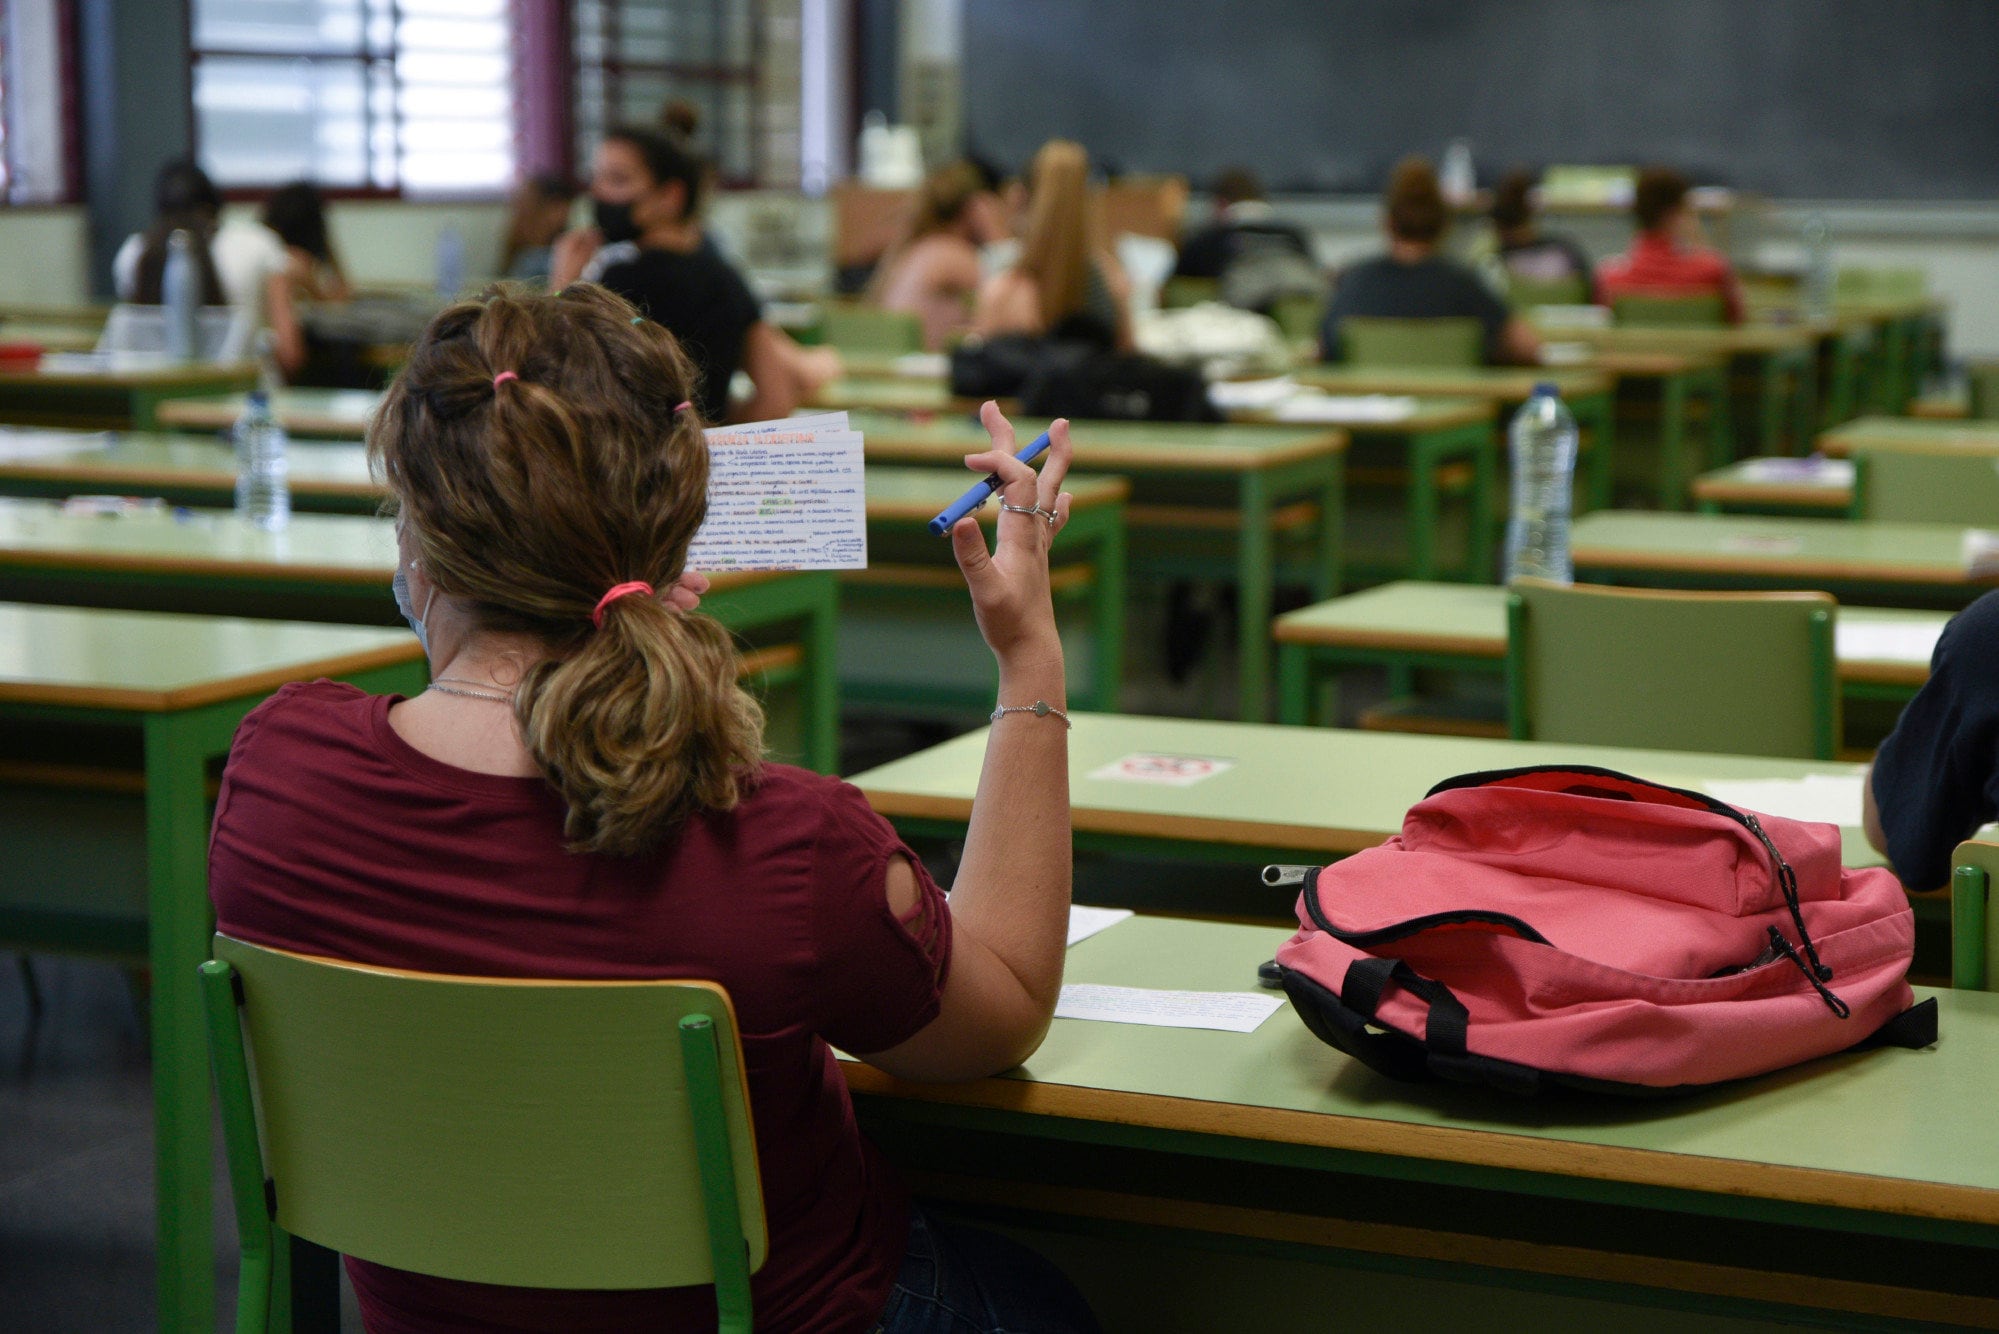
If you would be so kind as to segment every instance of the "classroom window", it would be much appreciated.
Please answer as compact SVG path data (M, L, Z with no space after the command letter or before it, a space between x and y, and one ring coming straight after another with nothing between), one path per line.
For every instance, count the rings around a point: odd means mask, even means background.
M662 106L670 99L686 100L700 112L699 141L712 156L724 184L795 187L798 177L799 0L578 0L572 12L576 147L583 162L607 128L620 124L658 125Z
M224 188L268 186L303 178L328 188L423 194L493 194L507 189L514 177L514 101L508 0L192 0L193 99L198 150L203 165Z
M66 202L74 198L74 86L70 37L73 20L69 0L0 0L0 201L13 204Z

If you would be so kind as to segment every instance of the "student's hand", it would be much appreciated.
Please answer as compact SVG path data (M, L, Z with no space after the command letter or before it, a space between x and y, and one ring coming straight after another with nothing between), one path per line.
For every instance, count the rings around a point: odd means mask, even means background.
M1037 507L1056 516L1052 524L1041 515L1003 511L999 514L997 552L989 552L976 515L968 515L952 528L952 548L967 582L980 632L1001 663L1042 657L1058 661L1062 650L1052 607L1048 566L1048 547L1066 524L1072 498L1059 490L1074 457L1066 419L1050 424L1051 441L1040 472L1015 458L1016 432L993 401L986 402L980 417L992 440L993 449L966 457L966 467L980 475L998 473L1004 483L994 498L1019 507Z
M683 612L691 612L698 608L701 597L710 589L710 581L705 575L687 570L671 585L657 596L670 607Z
M577 280L589 262L604 245L602 233L595 227L571 230L558 236L552 246L550 288L558 291L569 283Z

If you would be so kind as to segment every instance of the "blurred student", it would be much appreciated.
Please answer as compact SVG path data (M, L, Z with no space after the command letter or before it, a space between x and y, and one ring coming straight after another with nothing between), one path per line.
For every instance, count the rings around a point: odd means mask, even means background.
M274 329L273 354L284 373L295 373L305 362L305 346L293 301L294 258L283 239L266 222L220 221L222 198L211 179L189 159L166 164L155 181L156 222L146 232L129 237L113 260L114 288L121 301L159 305L168 239L174 230L186 230L196 239L195 254L204 305L228 305L245 313L252 336L265 326Z
M1728 323L1740 323L1744 316L1742 295L1735 274L1725 257L1701 244L1702 234L1697 214L1688 202L1690 184L1682 174L1669 168L1655 167L1642 170L1636 183L1633 210L1639 232L1627 254L1604 262L1597 274L1597 300L1610 305L1621 295L1684 297L1714 293L1722 297Z
M1076 339L1128 351L1134 346L1129 308L1130 283L1120 264L1101 236L1101 226L1088 197L1089 162L1083 147L1070 141L1052 140L1038 152L1030 172L1027 222L1018 257L1010 267L988 279L978 294L971 331L980 336L1014 333Z
M566 233L555 242L550 284L556 291L579 278L604 284L675 335L699 371L694 402L710 421L762 420L786 416L823 383L839 375L839 358L830 348L802 348L762 316L762 305L747 283L706 237L697 219L709 168L678 134L641 127L623 127L608 132L593 156L590 188L595 226ZM754 385L750 398L732 404L729 384L740 369Z
M1933 651L1929 678L1904 709L1892 732L1879 748L1863 785L1863 817L1869 843L1887 858L1899 879L1913 891L1943 887L1950 878L1950 855L1957 844L1999 816L1999 675L1991 670L1992 655L1999 650L1999 593L1987 593L1950 620Z
M1173 277L1220 280L1232 264L1247 252L1281 251L1315 264L1309 240L1301 229L1277 219L1258 177L1247 168L1233 167L1219 173L1211 188L1214 212L1210 222L1182 240Z
M285 247L286 265L281 276L269 281L265 312L273 335L273 352L280 366L294 374L307 360L308 347L299 303L346 301L351 293L345 273L328 235L323 198L315 186L301 180L278 188L265 200L260 220Z
M960 160L931 174L918 196L917 209L906 236L886 255L870 285L870 294L883 308L915 315L922 321L926 348L939 351L969 328L973 304L981 283L980 249L1006 235L996 180L975 163Z
M569 180L551 173L538 173L521 182L512 195L498 272L512 280L546 283L553 264L553 243L565 231L578 190Z
M1387 254L1349 268L1339 276L1321 332L1322 356L1329 361L1342 359L1341 324L1350 317L1399 318L1471 318L1479 321L1485 334L1485 359L1489 362L1536 363L1540 346L1530 326L1513 314L1472 269L1439 254L1449 215L1434 169L1425 158L1407 158L1395 167L1384 202L1384 224L1388 240Z
M1576 284L1578 301L1587 301L1594 288L1591 261L1578 243L1565 234L1542 230L1536 215L1533 198L1534 176L1518 169L1505 175L1495 188L1489 214L1493 230L1495 266L1504 283L1520 282L1538 285Z

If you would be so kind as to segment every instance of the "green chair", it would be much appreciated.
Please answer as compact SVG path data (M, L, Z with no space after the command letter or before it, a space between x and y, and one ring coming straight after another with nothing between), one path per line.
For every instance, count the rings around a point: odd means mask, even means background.
M1726 303L1718 292L1697 295L1673 296L1630 294L1617 296L1612 300L1613 319L1616 324L1643 327L1716 327L1726 323Z
M1974 362L1967 366L1970 417L1982 420L1999 420L1999 362Z
M1894 449L1857 452L1851 517L1890 522L1938 523L1980 527L1999 527L1999 454Z
M1674 750L1835 759L1840 720L1834 649L1835 599L1817 592L1712 593L1624 589L1518 580L1509 593L1506 671L1510 736L1517 739Z
M821 313L821 341L846 353L866 353L892 356L924 351L922 322L916 315L855 302L833 302L824 306Z
M1993 990L1987 962L1992 955L1995 943L1991 933L1999 918L1989 911L1991 884L1999 872L1999 842L1975 838L1961 842L1953 852L1950 890L1951 986L1962 989Z
M751 1331L749 1277L766 1258L765 1220L739 1041L727 993L709 981L565 982L445 976L365 967L274 950L219 936L201 971L241 1247L237 1330L260 1334L272 1311L274 1257L292 1235L365 1260L446 1278L533 1287L619 1289L715 1284L721 1331Z
M1485 362L1485 338L1483 324L1475 318L1396 318L1351 316L1341 322L1339 332L1347 364L1358 366L1465 368L1479 366Z
M1506 282L1506 299L1513 310L1522 311L1544 306L1588 304L1591 294L1588 282L1580 276L1553 280L1535 280L1509 276Z
M1175 276L1167 278L1161 288L1160 299L1161 308L1172 309L1189 307L1207 302L1217 302L1221 300L1219 279Z
M1325 300L1323 296L1310 294L1293 294L1277 298L1270 312L1286 340L1294 343L1315 340L1318 336L1325 311Z

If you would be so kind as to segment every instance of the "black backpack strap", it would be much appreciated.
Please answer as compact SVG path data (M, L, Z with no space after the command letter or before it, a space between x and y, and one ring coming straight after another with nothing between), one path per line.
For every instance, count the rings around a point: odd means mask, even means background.
M1420 975L1402 959L1369 955L1355 960L1348 967L1340 990L1345 1003L1365 1020L1374 1020L1390 980L1430 1005L1423 1040L1428 1051L1451 1059L1466 1056L1469 1018L1467 1007L1443 984Z
M1921 1049L1936 1044L1939 1036L1938 1002L1932 997L1911 1006L1888 1021L1853 1049L1860 1050L1881 1046Z

